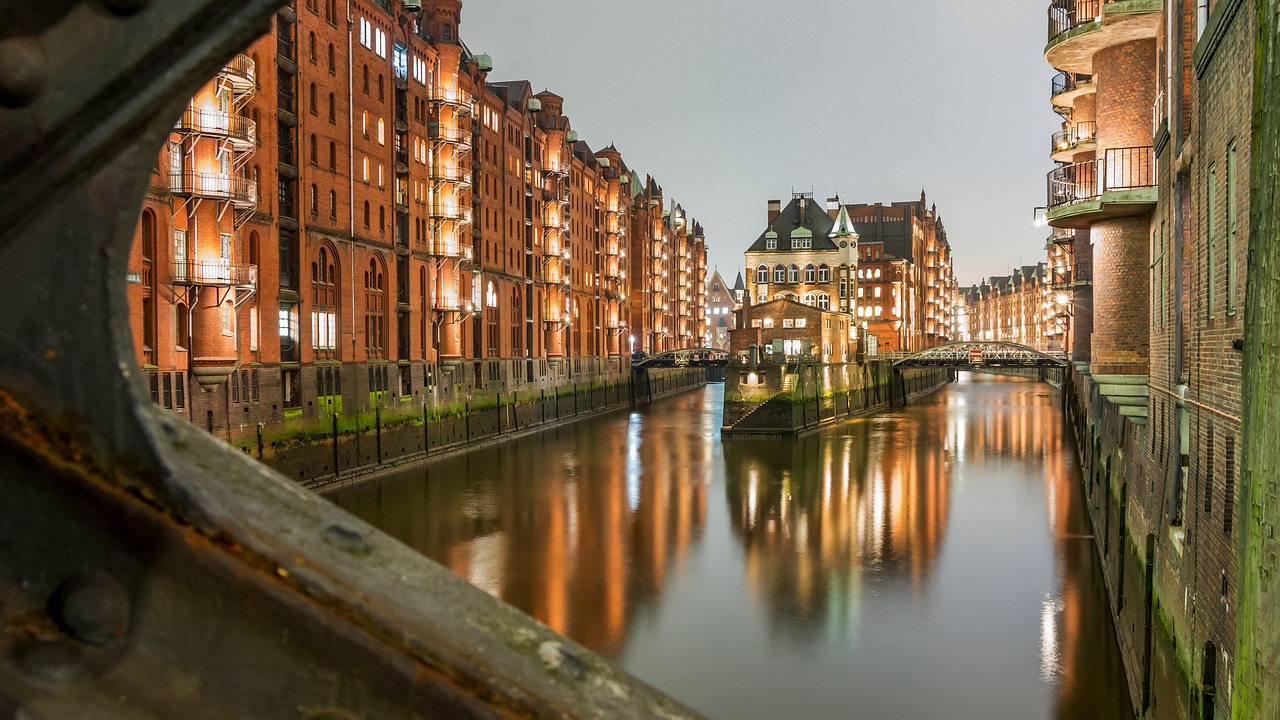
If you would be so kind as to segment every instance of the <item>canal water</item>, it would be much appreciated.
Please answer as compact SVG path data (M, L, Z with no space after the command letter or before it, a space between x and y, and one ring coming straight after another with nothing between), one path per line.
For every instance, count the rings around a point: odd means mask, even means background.
M470 581L713 718L1132 719L1089 531L1071 439L1054 389L1028 380L962 373L957 382L902 409L851 421L793 442L725 441L718 439L723 387L718 385L441 461L333 495L332 499Z

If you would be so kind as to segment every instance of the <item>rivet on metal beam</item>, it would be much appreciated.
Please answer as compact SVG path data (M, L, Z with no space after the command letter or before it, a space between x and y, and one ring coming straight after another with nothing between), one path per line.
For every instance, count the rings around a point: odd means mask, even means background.
M102 3L108 10L117 15L126 16L135 14L144 10L151 4L151 0L101 0Z
M38 97L46 85L48 68L47 59L39 42L31 38L15 38L0 41L0 106L16 108L28 105Z
M50 601L50 614L69 635L83 642L98 645L103 645L121 636L127 630L129 619L129 599L127 591L114 577L99 569L84 569L72 574L55 592Z

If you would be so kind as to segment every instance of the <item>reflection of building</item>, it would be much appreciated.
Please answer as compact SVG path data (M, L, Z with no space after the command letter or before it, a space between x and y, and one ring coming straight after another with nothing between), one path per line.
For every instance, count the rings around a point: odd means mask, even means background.
M895 417L892 429L861 422L845 427L841 436L827 431L786 443L733 443L725 445L727 492L733 526L744 546L749 581L767 598L775 621L793 623L810 632L821 631L824 621L848 611L848 607L831 608L832 603L850 604L865 572L906 581L919 590L933 569L947 524L951 481L949 467L933 445L948 434L945 413L930 413L926 419Z
M706 303L707 313L706 346L729 350L729 331L733 328L734 312L737 306L733 292L726 284L717 269L713 274L709 283ZM740 272L736 283L743 283Z
M575 428L509 442L486 452L438 462L427 468L428 482L419 474L355 488L336 497L338 502L462 577L597 652L617 659L625 648L628 626L638 612L661 595L669 578L702 535L706 521L709 485L699 480L712 474L705 438L655 424L646 428L647 415L637 412L610 427L624 442L595 443L585 454L574 444Z
M1016 268L1011 275L991 277L980 284L966 288L961 292L966 327L957 339L969 341L1002 341L1022 344L1041 350L1059 350L1061 346L1051 346L1052 331L1055 326L1052 308L1053 295L1045 263Z

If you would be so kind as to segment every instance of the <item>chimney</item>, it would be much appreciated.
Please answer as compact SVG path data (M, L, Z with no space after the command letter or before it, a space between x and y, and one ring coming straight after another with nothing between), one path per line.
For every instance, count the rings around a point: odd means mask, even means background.
M781 213L781 201L776 199L774 200L768 200L767 224L771 225Z
M839 196L827 198L827 210L830 217L834 219L839 215L840 201Z

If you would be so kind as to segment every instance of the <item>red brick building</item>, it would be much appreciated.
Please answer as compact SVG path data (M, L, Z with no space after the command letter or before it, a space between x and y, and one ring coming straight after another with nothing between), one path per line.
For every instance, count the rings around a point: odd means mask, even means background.
M625 371L631 336L647 350L699 345L705 324L705 238L702 227L673 202L668 211L656 180L641 180L612 146L596 151L576 135L558 94L533 92L529 81L494 82L490 57L471 53L460 40L461 0L426 0L416 13L397 0L309 0L280 9L270 30L196 95L160 155L137 232L130 287L139 357L156 402L227 438L257 426L371 409L406 413L487 397L539 390Z
M1235 450L1241 433L1241 353L1248 231L1250 149L1256 7L1254 1L1120 2L1093 0L1051 0L1046 60L1058 70L1049 98L1070 131L1052 138L1047 219L1072 271L1054 280L1071 294L1070 348L1075 365L1073 384L1093 517L1134 703L1191 704L1177 712L1206 717L1231 717L1235 656L1237 542L1240 531ZM1173 634L1180 666L1191 670L1192 697L1148 698L1155 672L1146 627L1167 627Z
M961 314L964 325L957 339L967 341L1000 341L1022 344L1041 350L1062 350L1053 345L1055 322L1052 302L1052 286L1046 264L1041 263L1034 266L1018 267L1008 276L993 276L979 284L967 287L961 292L963 307Z

